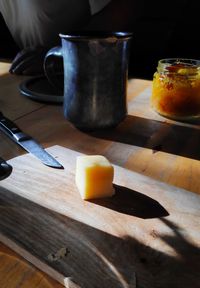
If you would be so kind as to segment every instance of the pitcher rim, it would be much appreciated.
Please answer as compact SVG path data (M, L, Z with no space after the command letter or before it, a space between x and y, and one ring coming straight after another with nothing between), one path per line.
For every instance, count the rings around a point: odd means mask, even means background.
M72 39L76 40L84 39L82 40L91 39L101 39L114 38L112 37L119 39L127 39L131 38L133 33L128 31L69 31L71 32L61 33L60 32L59 36L64 39Z

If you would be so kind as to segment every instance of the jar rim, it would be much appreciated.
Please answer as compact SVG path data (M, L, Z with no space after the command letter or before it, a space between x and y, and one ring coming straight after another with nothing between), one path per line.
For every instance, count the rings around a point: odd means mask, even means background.
M178 72L179 77L183 77L187 76L194 77L198 74L200 74L200 60L185 58L166 58L158 61L157 71L162 74L177 74Z
M172 65L177 64L175 65L182 64L189 67L200 67L200 60L187 58L163 58L158 61L158 65L163 65L164 67L168 65Z

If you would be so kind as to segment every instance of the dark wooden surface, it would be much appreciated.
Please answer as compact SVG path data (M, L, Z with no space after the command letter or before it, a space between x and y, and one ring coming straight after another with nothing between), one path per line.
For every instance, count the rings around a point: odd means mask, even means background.
M9 161L14 169L12 175L1 183L0 195L1 211L0 229L2 233L1 240L32 263L61 283L71 283L83 288L106 287L120 288L125 287L133 288L138 287L150 288L159 287L183 287L186 283L194 288L199 287L200 277L198 265L200 261L200 251L198 246L200 242L199 224L200 220L200 214L199 210L200 200L198 195L179 189L114 165L116 195L112 198L83 202L75 185L75 164L78 152L54 145L49 151L64 165L65 170L59 170L46 167L31 155L25 155ZM173 270L178 270L174 275Z
M75 278L79 282L84 273L78 274L78 269L73 270L75 274L71 274L71 265L75 268L79 268L79 261L72 264L67 263L70 273L62 274L63 270L55 270L55 265L60 265L53 261L53 268L57 273L50 272L52 278L42 273L20 257L19 253L33 262L41 269L47 269L46 255L41 254L27 253L32 245L36 251L39 244L32 240L27 243L18 239L17 245L9 231L14 227L23 233L33 230L38 233L38 225L50 224L50 220L54 219L62 233L66 232L71 243L84 254L83 260L92 256L88 270L104 263L105 274L112 275L112 281L119 281L120 285L133 285L136 277L136 287L199 287L199 202L200 187L199 182L200 169L199 134L199 124L182 123L165 119L152 111L149 102L151 91L151 81L132 79L128 85L128 116L115 130L87 134L76 129L64 119L61 106L40 103L21 96L17 85L26 78L8 74L9 64L0 63L0 110L26 132L34 137L46 148L58 145L59 149L51 148L53 152L65 166L65 170L61 171L50 170L20 148L1 133L0 156L10 160L14 168L10 177L0 183L1 190L1 224L2 240L18 252L17 254L4 245L0 243L0 287L12 288L21 287L25 288L40 287L60 287L59 283L53 282L52 277L62 279L66 277L68 287L74 287ZM119 192L113 200L95 203L81 201L78 194L75 194L73 159L77 152L88 154L103 154L117 167L115 180ZM52 241L51 249L47 250L48 244L44 248L45 252L55 253L52 248L64 248ZM70 254L60 262L73 258L78 253L70 247L75 253ZM32 210L26 207L37 209L38 215L42 214L45 220L41 220ZM158 214L160 205L169 215ZM65 148L71 149L72 153L67 152L59 154ZM48 202L50 190L53 198ZM80 242L74 240L79 234ZM94 287L100 288L98 280ZM39 231L45 240L46 235ZM85 261L82 266L87 274L85 266ZM23 215L19 207L23 207ZM24 223L26 229L19 223ZM87 277L89 284L90 276ZM80 228L82 232L78 234Z

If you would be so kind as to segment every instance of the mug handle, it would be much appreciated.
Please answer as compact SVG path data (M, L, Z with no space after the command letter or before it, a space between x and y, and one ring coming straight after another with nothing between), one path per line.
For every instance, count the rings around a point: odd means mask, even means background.
M45 75L47 78L50 84L55 88L60 91L63 91L63 84L64 80L62 78L62 85L60 80L59 82L58 76L63 75L63 61L62 48L61 46L57 46L50 49L45 56L43 66ZM62 58L62 73L61 70L61 62L57 61L55 61L55 58Z

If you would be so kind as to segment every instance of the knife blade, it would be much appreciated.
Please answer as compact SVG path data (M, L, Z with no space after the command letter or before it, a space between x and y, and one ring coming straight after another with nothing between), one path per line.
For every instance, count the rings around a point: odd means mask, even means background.
M8 137L27 151L35 156L44 164L53 168L57 168L62 169L64 168L57 160L46 151L44 149L37 141L27 134L22 131L16 124L4 116L2 112L0 112L0 130L5 133Z

